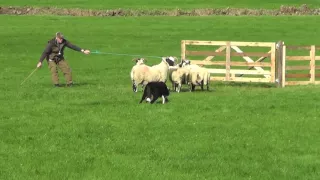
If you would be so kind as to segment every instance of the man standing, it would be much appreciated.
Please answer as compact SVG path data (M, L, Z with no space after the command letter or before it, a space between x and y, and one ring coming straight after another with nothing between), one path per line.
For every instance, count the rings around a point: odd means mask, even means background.
M46 58L49 68L51 72L52 80L53 84L57 87L59 87L58 67L61 69L67 82L67 86L72 86L73 83L72 78L71 70L64 58L64 48L67 47L76 51L80 51L85 54L90 54L90 50L85 50L80 48L75 45L71 44L68 40L64 39L63 35L61 32L57 32L55 38L49 40L47 45L41 56L36 68L40 68L42 65L43 60Z

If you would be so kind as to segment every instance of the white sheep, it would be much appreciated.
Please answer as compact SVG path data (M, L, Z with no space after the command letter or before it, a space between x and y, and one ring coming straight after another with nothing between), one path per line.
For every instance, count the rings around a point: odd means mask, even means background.
M201 85L201 90L203 90L203 86L207 86L207 90L209 90L210 74L206 68L202 68L198 69L191 69L190 72L190 80L189 78L190 91L194 91L195 90L195 86L199 85L200 87Z
M182 84L187 84L188 82L188 81L190 70L189 68L182 67L182 62L177 65L176 65L174 69L170 75L170 79L172 83L173 90L177 92L180 92Z
M210 74L208 71L208 69L201 67L197 65L191 64L189 60L183 60L182 62L182 66L189 69L190 71L189 79L188 83L190 86L190 91L194 91L196 85L197 87L197 85L201 86L201 90L203 90L203 86L205 85L207 86L207 90L209 90Z
M154 65L151 67L157 69L160 71L161 76L160 81L166 83L168 75L169 73L170 75L169 68L170 66L174 66L175 60L175 58L171 56L169 57L162 57L162 60L160 64Z
M187 84L190 71L189 69L182 67L180 68L179 68L175 71L173 71L171 77L173 85L173 89L178 92L180 92L182 84Z
M134 61L137 63L132 67L130 74L131 79L132 83L132 87L134 92L137 92L138 90L138 85L140 84L136 84L134 80L134 79L137 79L137 76L136 78L134 77L134 73L139 66L141 65L145 65L144 63L147 61L143 58L136 58L131 61ZM143 88L143 86L140 87Z
M142 85L142 88L150 82L166 82L169 66L172 66L174 63L171 59L163 57L161 63L158 64L150 67L144 64L136 64L132 69L130 74L132 82L133 91L136 92L138 91L138 84Z

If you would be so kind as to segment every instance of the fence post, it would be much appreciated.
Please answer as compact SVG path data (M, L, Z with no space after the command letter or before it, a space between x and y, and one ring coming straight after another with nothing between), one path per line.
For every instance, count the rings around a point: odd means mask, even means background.
M283 42L282 49L282 72L281 72L282 74L281 87L285 87L286 79L285 80L286 76L286 44L285 46Z
M276 82L276 77L275 79L276 71L276 44L274 43L271 47L271 66L270 73L271 71L270 81L274 83Z
M226 44L226 78L225 76L226 81L229 81L230 79L230 70L231 54L231 47L230 43L231 45L230 41L227 41Z
M185 60L186 56L185 53L186 49L186 45L185 40L182 40L181 43L181 60Z
M283 74L283 43L284 45L283 41L278 41L276 45L276 65L275 78L276 86L279 87L283 87L282 83L283 79L282 72Z
M310 55L310 60L311 58L310 65L310 83L315 84L315 45L313 45L311 46Z

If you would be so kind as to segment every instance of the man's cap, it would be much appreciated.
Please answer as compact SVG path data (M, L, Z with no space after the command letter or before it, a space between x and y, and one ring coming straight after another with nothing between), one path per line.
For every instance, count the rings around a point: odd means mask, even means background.
M61 32L57 32L56 35L57 38L59 38L63 39L64 37L62 33Z

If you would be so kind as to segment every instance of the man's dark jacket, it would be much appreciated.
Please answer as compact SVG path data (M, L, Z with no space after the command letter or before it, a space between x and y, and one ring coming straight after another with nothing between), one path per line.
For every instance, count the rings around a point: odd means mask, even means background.
M81 48L76 46L76 45L71 44L68 40L64 39L63 39L62 43L58 43L56 39L54 38L50 40L49 40L47 45L41 56L39 60L39 62L44 62L42 61L46 58L47 62L48 60L52 60L56 62L64 59L64 51L65 47L67 47L76 51L81 51Z

